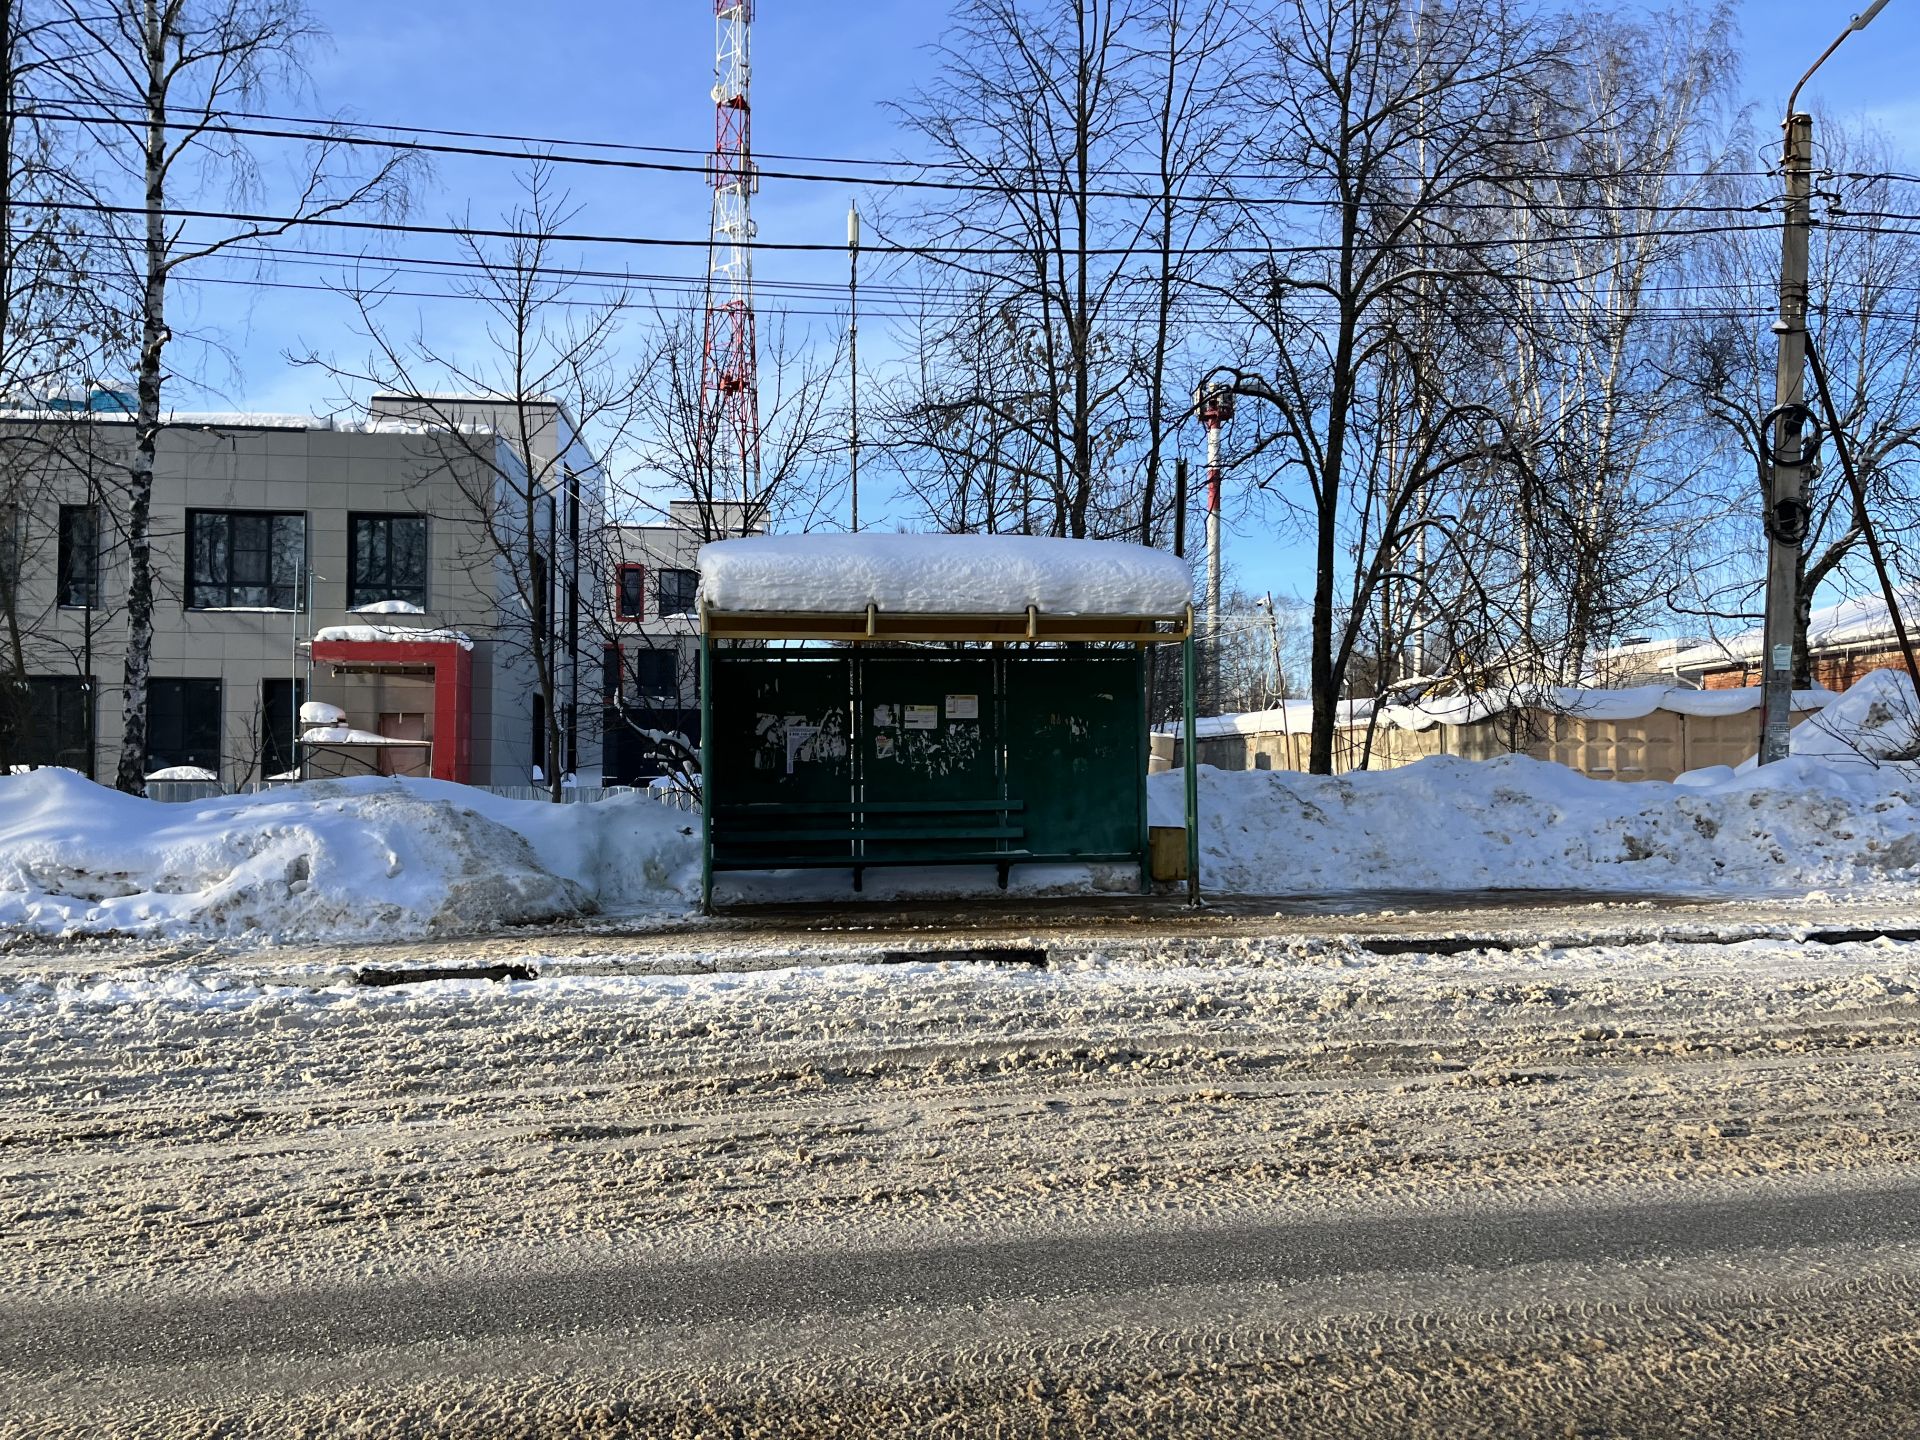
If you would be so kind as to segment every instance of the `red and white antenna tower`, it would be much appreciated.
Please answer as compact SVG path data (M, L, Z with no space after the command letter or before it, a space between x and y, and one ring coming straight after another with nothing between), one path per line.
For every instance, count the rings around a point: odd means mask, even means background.
M700 437L707 451L703 473L709 477L714 501L739 503L742 532L754 526L760 461L756 342L751 247L755 233L750 200L757 187L757 170L752 158L750 84L753 0L714 0L716 20L716 144L708 167L714 194L710 235L708 301L705 319Z

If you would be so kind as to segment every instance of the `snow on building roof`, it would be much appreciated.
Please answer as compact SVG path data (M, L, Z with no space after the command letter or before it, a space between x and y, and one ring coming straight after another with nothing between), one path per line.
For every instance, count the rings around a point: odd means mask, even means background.
M1809 617L1808 644L1814 650L1832 649L1895 639L1895 630L1884 598L1875 594L1860 596L1812 611ZM1764 652L1764 630L1757 628L1723 641L1709 642L1673 655L1668 664L1680 668L1710 667L1732 661L1757 660ZM1920 586L1896 592L1910 632L1920 627Z
M415 627L391 625L342 625L323 628L313 635L314 643L343 642L413 643L455 643L468 651L474 648L474 641L464 632L443 628Z
M318 746L388 747L403 748L431 748L431 742L423 739L404 739L367 731L341 724L311 727L300 735L301 744Z
M422 616L427 613L423 607L410 601L398 600L387 600L365 604L351 608L348 613L358 615L409 615Z
M169 428L219 430L287 430L369 435L418 435L439 434L486 435L498 433L498 426L471 419L454 424L388 417L347 420L324 416L260 412L217 412L169 411L162 416L162 425ZM55 423L67 425L132 426L136 416L122 412L80 412L31 407L0 406L0 421Z
M1191 598L1191 579L1185 562L1168 553L1126 543L1013 535L814 535L741 538L710 543L700 551L701 599L707 609L726 613L861 614L873 605L886 614L1015 616L1033 608L1043 615L1166 618L1182 615Z
M1620 721L1640 719L1657 711L1704 717L1738 715L1758 709L1762 694L1759 687L1701 691L1680 687L1645 686L1622 689L1586 689L1528 686L1425 699L1412 705L1386 704L1380 708L1379 723L1386 728L1423 732L1439 725L1459 727L1478 723L1516 709L1537 708L1581 719ZM1195 722L1198 737L1308 733L1312 718L1310 701L1296 700L1262 711L1203 718ZM1373 716L1375 700L1341 701L1335 721L1342 728L1364 727ZM1820 689L1794 692L1793 706L1796 711L1820 710L1838 698L1835 692Z

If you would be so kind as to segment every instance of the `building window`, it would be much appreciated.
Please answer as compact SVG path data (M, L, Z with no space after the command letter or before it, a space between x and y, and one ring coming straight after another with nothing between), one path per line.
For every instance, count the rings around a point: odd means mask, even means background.
M300 706L305 703L305 681L296 677L264 678L261 683L260 761L262 778L269 780L298 771L299 757L295 742L299 729L297 716Z
M664 617L688 614L696 609L698 578L696 572L688 570L663 569L658 572L658 594L659 614Z
M618 645L603 646L602 685L604 703L611 706L617 704L621 697L622 675L622 650Z
M618 568L616 600L617 619L628 621L639 621L645 619L645 567L635 564L623 564Z
M0 503L0 594L10 602L18 587L21 569L22 543L20 509L13 505Z
M222 719L222 686L218 679L152 679L148 686L147 774L186 765L219 772Z
M101 603L98 588L99 556L97 512L94 506L62 505L59 512L57 570L58 604L67 607L96 607Z
M426 609L428 593L427 520L425 516L398 514L355 514L349 515L348 608L398 601Z
M92 684L82 677L28 677L21 695L24 704L7 707L7 713L0 716L0 729L18 723L23 731L5 737L11 763L38 766L59 766L83 772L88 769L91 729L89 709L92 695Z
M678 689L675 676L676 651L668 649L647 649L636 652L633 665L633 677L637 694L646 699L677 698Z
M297 513L187 511L188 609L257 608L292 610L300 607L305 556L305 517Z

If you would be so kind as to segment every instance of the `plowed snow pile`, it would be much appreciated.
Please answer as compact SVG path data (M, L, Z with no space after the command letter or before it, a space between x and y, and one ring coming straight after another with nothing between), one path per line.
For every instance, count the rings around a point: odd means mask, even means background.
M1846 761L1796 757L1760 771L1685 785L1591 780L1561 766L1517 756L1479 762L1444 756L1392 771L1327 778L1283 772L1200 772L1202 874L1214 888L1259 895L1386 887L1416 889L1562 888L1590 890L1873 889L1920 880L1920 765L1870 764L1851 754ZM1181 776L1177 771L1151 780L1156 822L1179 823Z
M566 807L502 799L442 782L366 779L318 782L266 795L170 805L124 796L64 770L0 779L0 932L376 939L473 930L651 904L683 908L693 848L686 817L643 797Z

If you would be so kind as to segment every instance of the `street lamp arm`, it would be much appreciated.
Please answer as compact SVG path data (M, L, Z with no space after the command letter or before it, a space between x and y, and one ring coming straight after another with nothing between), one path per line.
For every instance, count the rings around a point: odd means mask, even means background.
M1798 96L1817 70L1832 56L1851 34L1865 29L1886 5L1889 0L1874 0L1867 8L1852 19L1850 23L1805 72L1790 94L1786 112L1788 122L1797 112Z

